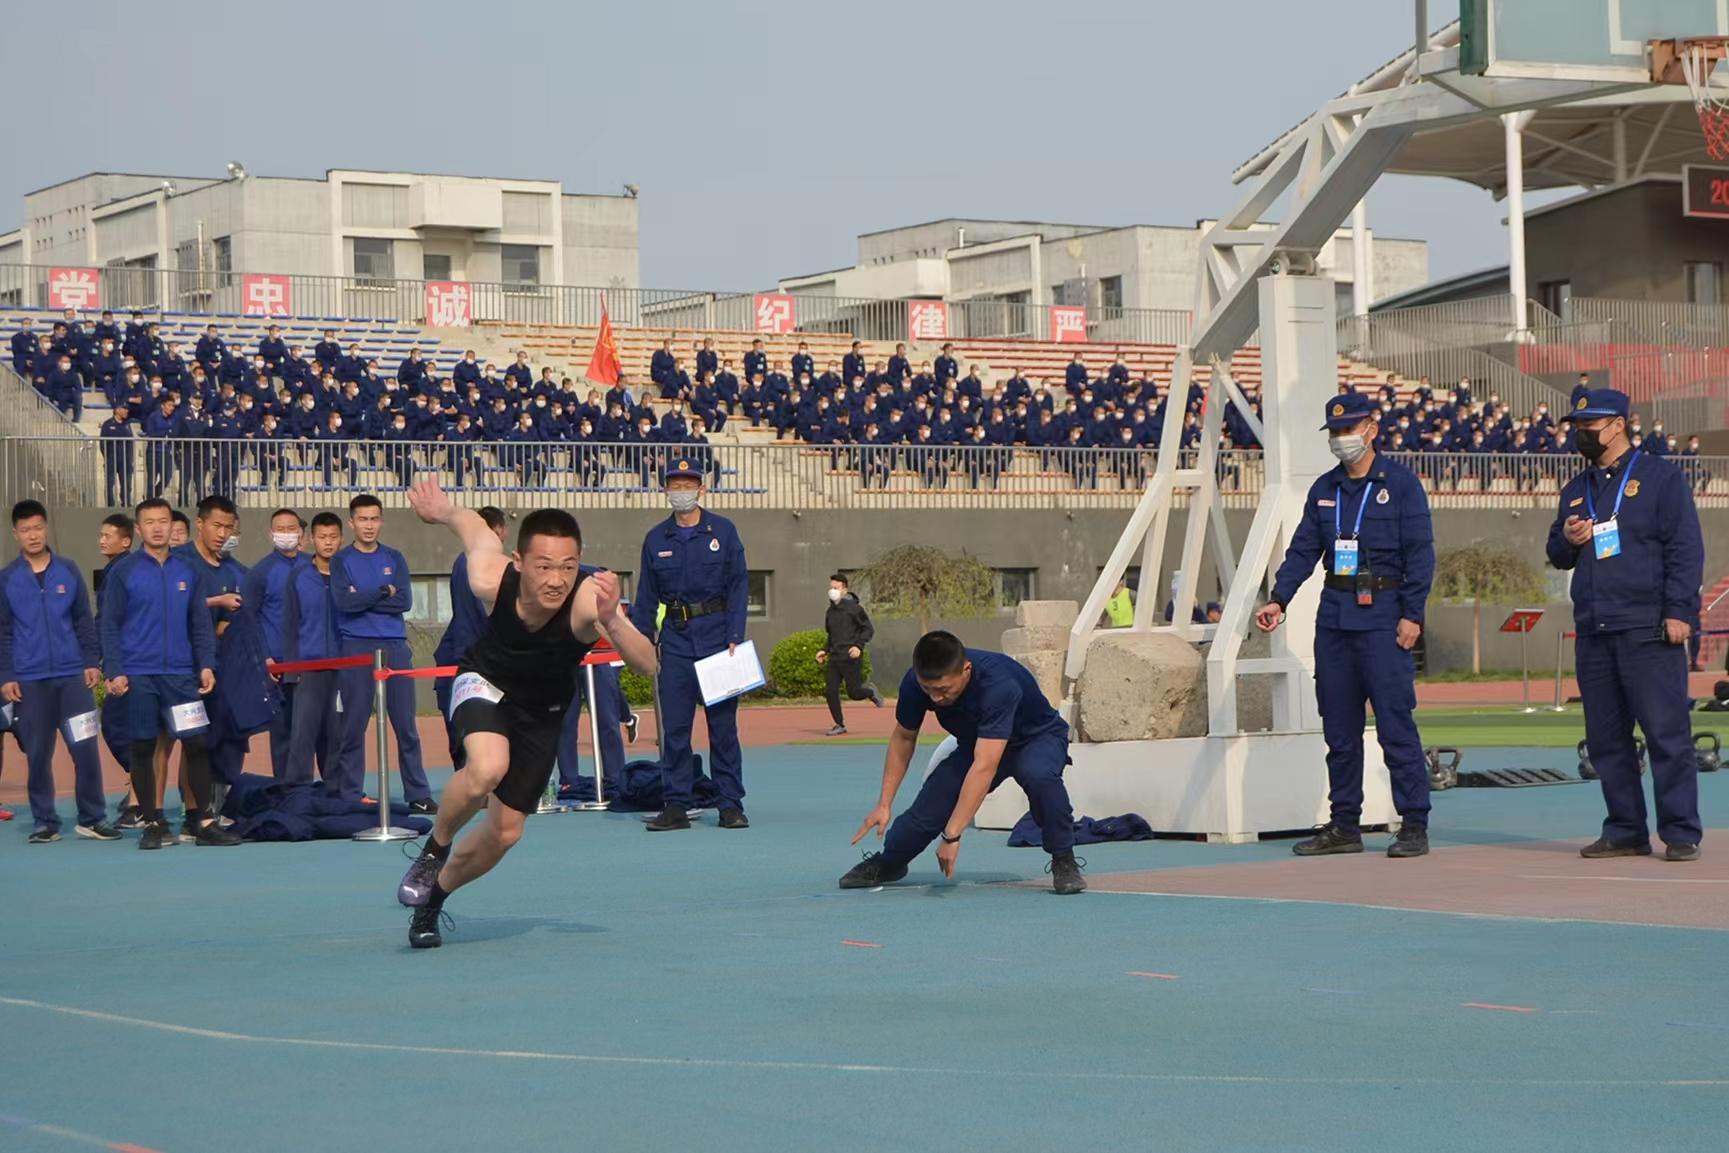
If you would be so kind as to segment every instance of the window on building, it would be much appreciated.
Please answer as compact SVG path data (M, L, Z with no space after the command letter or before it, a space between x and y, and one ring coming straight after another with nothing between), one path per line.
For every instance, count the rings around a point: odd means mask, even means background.
M1686 287L1686 301L1691 304L1717 306L1723 302L1722 278L1722 264L1714 262L1686 262L1684 266Z
M423 271L424 279L431 281L451 281L451 270L452 266L451 257L447 255L440 255L428 254L423 256Z
M228 236L216 237L211 243L212 255L212 267L217 274L217 287L229 287L233 281L230 275L233 270L232 237Z
M506 285L538 286L540 282L540 250L537 246L523 245L501 245L502 278Z
M1022 601L1034 599L1036 569L1028 568L1005 568L996 570L999 604L1005 608L1013 608Z
M388 239L365 237L356 237L352 239L353 251L353 275L364 280L388 281L394 278L394 242Z
M1065 288L1063 284L1055 284L1050 287L1050 300L1051 304L1060 306L1069 303L1065 298Z
M1123 289L1122 276L1103 277L1099 280L1100 298L1100 307L1107 309L1121 309L1123 305Z
M413 575L411 579L412 605L404 620L409 624L429 627L446 625L452 617L448 574Z
M769 612L769 591L772 573L760 570L751 570L748 574L747 617L766 617Z
M1539 301L1546 310L1560 317L1562 321L1572 321L1572 289L1570 281L1552 281L1539 284Z

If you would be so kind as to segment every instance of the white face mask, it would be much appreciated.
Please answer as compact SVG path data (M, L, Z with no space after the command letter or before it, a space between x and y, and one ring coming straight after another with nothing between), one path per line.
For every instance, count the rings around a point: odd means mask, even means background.
M675 513L683 514L694 510L698 507L700 496L699 491L690 491L680 490L666 492L668 504Z
M1347 466L1353 464L1361 458L1367 450L1367 445L1363 436L1356 434L1348 434L1329 437L1329 447L1335 457Z
M285 552L297 550L300 538L298 533L288 532L290 533L272 533L270 539L274 549Z
M227 538L223 545L221 550L223 554L229 554L237 551L240 545L240 535L237 533Z
M831 587L828 591L828 596L831 602L835 603L839 603L845 594L843 590Z

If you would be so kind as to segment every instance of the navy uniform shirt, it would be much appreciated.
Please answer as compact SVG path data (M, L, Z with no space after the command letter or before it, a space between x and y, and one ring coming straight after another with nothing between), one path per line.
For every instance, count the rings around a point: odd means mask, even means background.
M699 522L688 529L681 529L672 516L650 529L644 540L638 572L636 595L630 607L631 622L646 636L654 637L660 604L675 601L694 606L718 599L726 602L723 610L691 619L687 624L675 623L670 612L659 637L663 651L688 658L706 657L745 640L748 597L748 574L744 547L733 522L702 508Z
M1032 674L1012 659L998 652L968 648L964 651L973 668L970 680L953 705L935 706L919 684L913 669L903 676L895 711L897 725L916 733L928 712L934 711L942 728L954 737L963 749L972 748L979 738L1007 740L1010 753L1039 737L1050 736L1068 740L1068 726L1043 694Z
M1644 453L1627 453L1611 468L1591 467L1571 480L1563 489L1547 543L1547 556L1556 569L1572 570L1571 590L1576 629L1580 634L1642 629L1655 630L1665 618L1691 622L1698 620L1704 556L1701 528L1688 479L1676 465ZM1592 540L1576 548L1566 541L1562 527L1569 516L1587 519L1587 486L1596 521L1618 520L1621 555L1598 561ZM1630 469L1618 516L1613 510L1624 471Z
M101 667L100 654L94 620L80 570L72 561L52 552L43 573L35 573L22 553L0 570L0 684L79 676L84 669Z
M1395 629L1402 618L1422 625L1434 570L1433 530L1428 500L1419 480L1405 465L1377 455L1366 477L1351 479L1341 463L1318 478L1308 492L1301 520L1277 574L1271 599L1286 607L1319 562L1330 575L1334 567L1334 544L1340 535L1350 539L1360 506L1359 567L1377 578L1399 578L1398 588L1376 589L1371 606L1359 606L1353 589L1322 588L1317 626L1348 631Z

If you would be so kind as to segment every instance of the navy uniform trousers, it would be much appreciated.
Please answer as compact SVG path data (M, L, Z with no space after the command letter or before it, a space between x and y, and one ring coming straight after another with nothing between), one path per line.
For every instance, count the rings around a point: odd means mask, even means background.
M718 795L717 808L743 808L742 756L737 729L738 696L711 706L702 704L702 696L695 667L696 656L672 652L664 642L660 648L659 705L664 722L663 796L665 807L688 809L694 806L696 769L692 746L695 709L703 706L708 731L710 771ZM677 627L668 622L666 628Z
M1650 836L1646 802L1635 753L1633 728L1635 720L1646 736L1657 814L1657 833L1666 844L1699 844L1703 833L1698 805L1698 778L1690 725L1686 645L1668 645L1647 629L1579 635L1576 642L1576 673L1584 709L1587 743L1592 763L1598 774L1608 814L1603 825L1603 836L1616 844L1648 844Z
M364 666L338 670L338 684L342 701L343 724L335 775L339 793L356 798L364 792L366 756L365 743L367 726L372 717L374 694L373 668ZM429 800L431 792L422 764L415 709L415 691L412 678L392 677L386 683L386 707L388 721L396 737L398 770L405 802ZM410 669L414 667L413 654L406 640L342 636L341 655L368 655L383 648L387 668Z
M606 796L612 799L620 788L625 755L620 726L625 705L617 669L606 665L593 666L596 695L593 710L600 732L600 759ZM558 744L557 764L560 782L585 800L593 800L593 780L580 774L578 747L582 707L585 697L586 678L579 672L578 686L565 717Z
M1043 849L1053 856L1072 851L1074 840L1073 809L1062 778L1069 759L1067 738L1041 734L1020 747L1006 749L991 786L992 790L1012 777L1026 793L1033 818L1041 830ZM933 768L911 806L894 819L883 841L882 860L889 865L904 865L917 857L937 838L952 815L976 752L972 745L962 745Z
M1416 703L1413 653L1398 646L1394 630L1349 631L1317 626L1314 645L1317 699L1327 751L1332 823L1346 832L1359 832L1363 799L1365 703L1373 706L1379 740L1389 774L1395 806L1405 823L1426 828L1430 810L1430 784L1423 750L1413 714Z
M17 734L28 764L28 795L34 826L58 829L60 822L56 808L52 764L56 739L65 737L74 767L78 824L92 827L106 819L106 803L102 783L98 744L95 734L74 743L66 723L70 718L95 712L94 696L80 675L21 682L22 698L15 707Z

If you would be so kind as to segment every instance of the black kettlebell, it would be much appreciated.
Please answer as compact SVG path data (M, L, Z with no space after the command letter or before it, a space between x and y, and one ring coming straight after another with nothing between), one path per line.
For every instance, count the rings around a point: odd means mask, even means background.
M1433 747L1425 750L1428 772L1431 788L1437 791L1447 790L1458 786L1459 771L1462 755L1460 749L1447 747Z
M1716 733L1707 731L1694 734L1693 740L1697 767L1699 772L1716 772L1722 767L1721 750L1721 741Z

